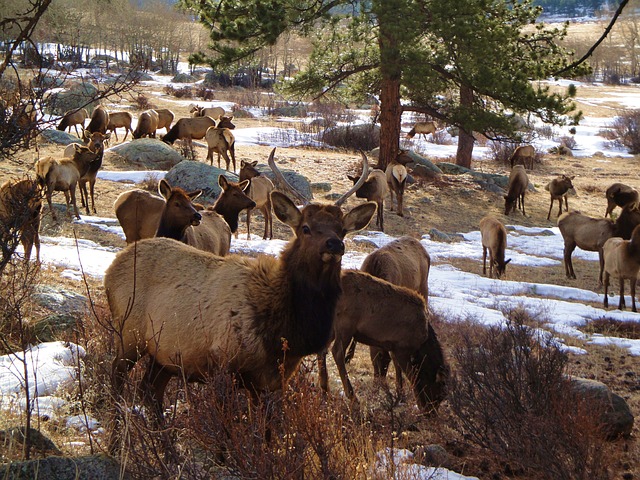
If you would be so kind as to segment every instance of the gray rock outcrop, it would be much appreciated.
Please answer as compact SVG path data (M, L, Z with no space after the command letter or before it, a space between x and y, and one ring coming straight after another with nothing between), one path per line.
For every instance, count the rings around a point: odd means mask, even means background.
M163 170L168 170L185 160L183 156L173 148L160 140L151 138L143 138L117 145L104 151L106 155L118 155L125 162L138 169Z

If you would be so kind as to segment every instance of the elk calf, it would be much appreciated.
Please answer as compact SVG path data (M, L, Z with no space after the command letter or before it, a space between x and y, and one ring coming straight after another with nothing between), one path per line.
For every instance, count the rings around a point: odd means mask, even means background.
M373 169L369 174L365 182L356 192L356 197L360 198L364 198L368 201L374 201L377 205L377 213L376 224L383 233L384 231L384 198L390 193L385 172L379 169ZM347 176L355 185L360 178L348 175Z
M604 260L604 308L608 308L608 289L611 275L619 280L620 288L619 296L620 296L618 308L621 310L625 308L626 304L624 296L624 283L625 279L629 280L630 286L630 292L632 300L632 311L637 313L635 294L638 273L640 270L640 225L635 227L630 240L625 240L619 237L615 237L608 239L605 243L603 248Z
M549 220L554 200L557 200L559 204L559 209L558 218L562 213L562 202L564 197L565 205L565 211L568 211L568 193L571 191L575 192L572 181L575 176L562 175L562 176L554 179L545 186L545 190L549 191L551 200L547 220Z
M255 206L262 212L264 219L264 227L263 240L268 238L272 240L272 224L271 193L275 188L271 180L256 169L257 161L249 162L242 160L239 176L240 181L250 180L248 196L255 202ZM250 240L250 223L252 208L247 210L246 218L247 228L247 239Z
M220 168L220 157L224 157L226 164L226 170L229 171L230 162L229 153L233 162L233 173L236 169L235 148L235 138L231 130L236 126L230 121L234 118L232 117L222 117L215 127L209 127L206 132L205 137L208 147L207 160L210 160L210 164L213 165L213 152L217 153L218 157L218 168Z
M480 221L479 225L481 236L483 251L483 274L486 275L486 269L487 249L489 252L489 277L493 279L493 271L494 265L496 270L496 277L499 278L506 273L506 265L512 260L510 259L505 261L505 253L507 242L507 232L502 222L491 216L485 216Z
M505 215L509 215L511 211L515 211L517 207L522 210L523 216L526 216L525 209L525 196L528 186L529 181L524 167L520 165L515 165L512 169L509 179L507 193L504 197L505 201Z

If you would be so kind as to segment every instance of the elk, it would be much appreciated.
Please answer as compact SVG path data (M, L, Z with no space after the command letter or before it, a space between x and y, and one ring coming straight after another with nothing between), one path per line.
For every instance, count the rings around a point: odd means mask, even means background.
M275 188L271 180L256 169L257 161L249 162L241 161L241 166L239 176L240 181L250 180L248 195L255 203L255 206L260 209L264 218L264 227L263 240L273 238L272 226L271 193ZM247 210L246 218L247 228L247 239L250 240L250 223L252 208ZM275 151L271 151L271 155L274 155Z
M90 151L98 155L90 163L85 173L81 175L78 182L81 199L81 205L85 206L87 215L90 215L89 206L89 198L86 185L88 181L91 199L91 203L93 214L97 213L95 208L94 193L95 185L97 178L97 174L102 165L104 150L104 143L109 140L111 133L104 134L96 132L86 137L85 140ZM86 132L83 131L83 138Z
M572 261L572 254L576 247L580 248L587 251L594 251L598 252L599 260L599 284L602 285L604 264L603 249L605 242L611 238L617 236L617 228L613 221L609 219L599 219L586 216L579 212L574 211L564 213L558 218L557 223L564 241L564 255L563 255L566 277L570 279L576 279Z
M233 173L236 169L235 148L235 138L231 129L236 127L231 121L234 117L225 117L223 116L215 127L209 127L206 132L205 137L208 147L207 160L210 160L210 164L213 165L213 153L216 152L218 156L218 168L220 168L220 157L224 157L226 164L226 170L229 171L230 162L233 161ZM232 156L230 161L229 154Z
M175 117L174 113L168 109L154 109L158 115L158 122L157 129L165 128L167 133L169 132L172 123Z
M509 179L507 193L504 197L505 201L505 215L509 215L511 211L515 211L517 207L522 210L523 216L526 216L525 209L525 196L528 186L529 181L524 167L520 165L515 165L512 169Z
M403 218L403 199L404 191L408 174L406 167L395 159L388 163L385 171L390 197L390 210L394 211L394 197L395 195L397 206L397 215Z
M632 311L637 312L636 305L635 292L638 273L640 269L640 225L634 228L630 240L625 240L619 237L614 237L607 240L603 246L604 264L604 308L608 308L608 289L610 282L610 277L612 276L618 279L620 286L618 309L623 310L626 306L624 295L624 283L625 279L629 280L632 303Z
M347 373L345 363L345 351L351 339L391 352L395 363L411 382L418 405L426 414L434 414L445 395L448 370L441 347L431 323L425 299L413 290L396 285L363 272L345 271L342 275L342 294L337 303L333 328L334 341L331 349L347 398L354 404L358 403ZM327 389L326 350L318 356L321 387Z
M217 120L223 117L226 113L223 107L211 107L207 108L191 104L189 111L192 115L192 117L200 117L207 116Z
M94 109L89 123L86 130L88 130L90 133L99 132L103 134L106 134L107 127L109 123L109 114L105 107L99 105Z
M76 202L76 197L75 193L77 184L80 177L86 174L91 163L97 158L98 154L93 152L87 147L76 144L73 145L76 151L73 158L67 158L57 159L53 157L44 157L38 160L35 165L35 169L38 183L44 189L49 207L55 221L56 215L53 209L51 199L53 191L60 191L64 192L67 207L67 211L69 211L71 201L76 216L79 220L80 217Z
M408 288L415 291L423 296L426 302L428 298L428 278L430 266L430 256L419 241L409 236L403 236L374 251L366 257L361 266L361 270L375 277L380 278L396 285ZM374 378L385 378L391 358L387 350L370 345L370 356L374 370ZM397 389L402 391L402 374L398 364L395 363ZM349 362L355 353L356 342L352 340L344 361Z
M136 129L132 133L132 138L137 139L147 136L150 138L156 138L156 131L158 128L159 116L157 112L153 109L149 109L141 113L138 119Z
M531 145L521 145L516 148L510 158L509 161L512 168L516 165L517 162L521 162L526 169L528 159L529 163L529 167L532 171L534 165L535 157L535 148Z
M124 192L117 198L114 204L114 210L119 222L122 227L128 244L144 239L154 237L158 231L163 211L167 202L161 197L155 196L144 190L136 189ZM205 219L212 216L205 212L211 210L224 219L230 232L229 234L237 231L239 211L256 205L243 191L249 186L249 181L237 183L230 182L222 175L217 179L222 191L213 206L207 209L198 209L207 224L213 223ZM176 233L168 236L186 241L185 233ZM215 250L220 255L228 254L228 246L226 250ZM187 230L187 237L189 232L188 221L184 226ZM179 224L178 219L173 222Z
M554 200L557 200L559 204L559 209L558 218L562 213L562 203L563 197L565 202L565 210L568 211L568 193L571 191L576 192L571 181L576 177L574 176L563 175L554 179L545 186L545 190L550 191L550 206L547 218L549 221Z
M610 216L616 206L623 208L627 205L637 206L639 202L639 195L637 190L627 185L620 183L615 183L608 187L605 194L607 201L607 206L604 217Z
M505 226L498 220L491 216L486 216L481 219L479 224L483 251L483 274L486 275L486 267L487 251L489 251L489 277L493 279L493 268L496 267L496 277L499 278L506 273L506 265L512 260L510 259L505 261L505 253L507 242L507 232Z
M68 128L70 133L72 125L74 127L77 135L80 136L77 126L79 124L84 131L84 127L85 121L90 116L85 108L76 109L65 112L56 130L64 131Z
M410 139L414 138L415 134L423 135L426 139L426 135L430 134L434 134L437 130L435 122L431 121L424 122L416 122L412 128L407 134L406 137Z
M39 237L40 217L42 205L42 200L39 187L36 181L29 179L22 179L18 180L8 180L0 186L0 234L5 245L11 236L16 232L23 247L25 261L30 261L32 246L36 247L36 261L40 261L40 241ZM5 253L3 250L3 258Z
M215 122L210 116L190 118L190 117L180 118L162 139L166 144L173 144L178 139L186 140L190 148L192 148L192 139L201 139L205 137L208 128L215 127Z
M361 204L344 215L339 205L353 192L353 188L333 205L309 204L300 209L283 193L272 192L275 216L293 230L294 236L278 259L264 255L254 258L231 256L220 257L166 238L153 238L130 245L118 254L105 273L104 283L114 329L119 335L112 367L112 375L115 391L121 396L129 370L144 356L151 355L152 361L145 377L146 398L158 422L162 424L162 406L165 387L172 376L179 376L190 381L202 381L209 372L220 366L236 374L239 381L251 392L280 389L296 370L304 356L317 353L325 347L331 335L335 308L341 289L340 272L346 234L366 227L375 211L374 203ZM120 417L116 409L109 451L114 452L119 438ZM288 349L283 355L283 341Z
M356 192L356 197L360 198L364 198L368 201L374 201L377 205L377 213L376 224L383 233L384 231L384 198L390 193L385 172L379 169L373 169L369 174L366 181L364 183ZM347 176L355 185L360 177L348 175Z
M24 144L24 148L28 149L32 138L36 138L38 133L37 126L37 109L34 103L30 102L21 103L16 107L18 112L16 120L16 124L20 131L23 132Z
M116 128L125 128L125 135L123 139L123 143L125 141L130 131L133 134L131 127L133 119L131 112L121 111L109 113L109 121L106 128L107 131L111 131L115 134L116 141L120 141L118 140Z

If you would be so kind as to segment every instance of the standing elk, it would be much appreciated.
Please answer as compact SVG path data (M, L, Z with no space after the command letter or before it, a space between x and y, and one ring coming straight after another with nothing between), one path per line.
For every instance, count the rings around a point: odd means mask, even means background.
M640 270L640 225L635 227L630 240L625 240L619 237L615 237L608 239L605 243L603 248L604 260L604 308L608 308L608 289L610 282L610 277L614 277L618 279L620 287L619 296L619 309L623 310L626 306L624 295L624 283L625 279L629 280L632 303L632 311L637 313L635 294L638 273Z
M252 393L281 389L297 369L304 356L320 352L330 339L335 309L341 290L341 261L345 248L343 240L346 234L366 227L375 212L375 203L359 205L344 215L340 206L356 189L352 189L333 205L309 204L300 210L284 193L272 192L272 199L275 215L284 223L291 227L295 235L278 259L264 255L254 258L235 256L220 257L166 238L147 239L129 246L119 253L105 273L104 283L114 328L118 336L112 370L115 391L121 396L130 369L145 355L152 356L145 378L146 398L158 423L162 423L164 390L173 375L191 381L201 381L214 369L221 366L236 374L239 381ZM109 448L114 453L119 439L121 418L116 408Z
M112 131L117 141L119 141L116 129L119 128L125 128L125 135L123 139L123 143L125 141L130 131L133 136L133 132L131 128L133 119L131 112L121 111L117 112L109 112L109 121L106 128L107 131Z
M384 231L384 198L390 193L385 172L379 169L373 169L369 174L366 181L364 183L356 192L356 197L360 198L364 198L368 201L374 201L377 205L377 213L376 224L383 233ZM346 176L355 184L361 178L348 175Z
M389 162L386 168L385 173L389 189L390 199L390 210L394 212L394 198L395 196L397 207L397 215L403 218L403 200L404 192L408 175L406 167L394 159L393 161Z
M345 351L351 340L370 345L391 353L397 366L410 379L419 408L427 414L433 414L445 396L448 370L440 344L431 325L425 299L413 290L396 285L363 272L345 271L342 275L342 294L338 300L333 327L334 339L331 351L340 375L346 396L354 405L358 402L347 374L345 362ZM321 387L327 389L326 350L318 356Z
M213 165L213 152L217 153L218 157L218 168L220 168L220 157L224 157L226 164L226 170L229 171L230 162L233 161L233 173L236 169L235 146L235 138L231 130L236 127L231 121L233 117L226 117L222 116L215 127L209 127L206 132L205 137L208 147L207 157L206 159L210 161L210 165ZM230 153L231 161L229 157Z
M493 279L493 270L495 265L497 279L505 274L507 264L512 260L510 259L505 261L505 252L507 244L507 232L505 226L498 220L491 216L485 216L480 221L479 226L481 234L481 239L483 251L483 274L486 275L486 269L487 251L489 251L489 277Z
M424 122L416 122L412 128L407 134L406 137L410 139L414 138L415 134L423 135L426 139L426 135L430 134L434 134L437 130L435 122L431 121Z
M627 185L620 183L615 183L608 187L605 194L607 201L607 206L604 217L610 216L616 206L623 208L628 205L637 206L639 202L639 195L637 190Z
M255 203L255 206L260 209L264 218L264 227L263 240L273 238L272 225L273 221L271 205L271 193L275 188L272 181L256 169L257 161L249 162L241 161L241 166L239 176L240 181L250 180L248 195ZM247 239L250 240L250 223L252 208L247 210L246 218L247 230ZM274 155L275 151L272 151L270 155Z
M554 179L545 186L545 190L550 191L550 206L547 218L549 221L554 200L557 200L559 204L559 209L558 218L562 213L562 209L563 197L565 204L565 211L568 211L568 195L570 191L575 192L572 182L575 176L563 175Z
M109 114L105 107L99 105L94 109L92 114L91 119L86 129L91 133L99 132L103 134L106 134L107 127L109 123Z
M76 135L80 137L78 130L77 125L81 125L81 127L84 131L85 120L90 116L85 108L79 108L81 109L70 110L64 113L63 117L57 127L57 130L64 131L68 128L70 133L72 125L75 129Z
M220 107L203 107L196 105L191 104L189 111L192 115L192 117L199 117L208 116L216 120L221 118L226 115L224 108Z
M210 117L204 116L206 117L190 117L180 118L161 140L168 144L173 144L177 139L185 140L190 148L192 148L192 139L200 139L204 138L208 129L216 125L215 121Z
M521 145L516 148L510 158L509 161L512 168L519 162L526 168L528 159L529 165L529 169L533 170L534 163L535 159L535 148L531 145Z
M505 201L505 215L509 215L511 211L515 211L517 207L522 210L523 216L526 216L525 209L525 196L528 186L529 181L524 167L520 165L515 165L512 169L509 179L507 193L504 197Z
M23 179L19 180L9 180L0 185L0 234L2 238L3 244L7 244L11 235L18 232L20 241L23 247L25 261L30 261L32 246L36 247L36 261L40 261L40 241L39 237L40 217L42 206L42 199L39 187L36 181L31 179Z
M156 131L158 128L159 117L157 111L153 109L149 109L141 113L138 119L137 123L136 128L132 133L132 137L135 139L143 138L144 136L148 136L150 138L156 138Z
M165 128L167 134L169 132L172 123L175 117L174 113L168 109L154 109L158 115L158 122L157 129Z

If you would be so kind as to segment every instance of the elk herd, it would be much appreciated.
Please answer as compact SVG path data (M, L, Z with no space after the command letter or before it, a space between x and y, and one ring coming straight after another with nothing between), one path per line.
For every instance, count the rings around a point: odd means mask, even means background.
M330 348L347 398L355 405L358 398L345 368L357 342L369 346L374 375L383 380L392 361L399 390L404 377L410 382L419 408L427 414L434 413L445 396L449 367L435 331L436 324L428 306L428 278L431 259L420 241L405 235L367 255L360 270L342 270L345 235L366 228L375 214L377 227L383 232L385 209L404 216L403 200L411 156L404 150L383 169L370 167L363 152L360 174L348 177L354 185L333 204L309 203L299 207L257 168L257 162L241 160L238 183L221 174L217 180L222 191L212 206L195 203L202 191L188 192L163 180L158 183L159 197L141 189L127 190L115 200L114 210L128 243L105 272L104 285L116 342L111 376L117 395L123 395L128 373L143 356L150 358L142 383L143 396L158 425L162 425L164 392L171 377L179 376L188 381L202 381L207 374L221 367L232 372L253 397L262 391L281 389L306 355L317 355L320 388L329 390L326 357ZM27 261L34 245L39 259L39 230L42 200L36 193L40 188L55 219L51 198L54 191L64 192L67 208L80 217L75 195L78 186L86 213L95 212L94 188L106 144L118 128L125 128L125 136L155 138L157 129L165 128L164 143L206 139L210 164L214 153L236 171L232 116L221 109L192 106L191 116L176 120L170 110L153 109L142 112L133 131L131 113L95 108L90 118L85 108L65 113L58 126L59 131L80 125L83 144L73 144L59 157L43 157L35 163L36 180L9 181L0 186L0 223L10 225L19 213L24 216L20 234ZM624 308L624 280L631 282L632 310L636 312L635 282L640 266L640 210L637 190L618 182L607 189L605 218L592 218L568 209L568 195L573 189L573 177L562 175L545 186L550 195L549 220L554 201L558 201L558 226L564 241L564 264L567 278L576 278L571 258L575 248L598 252L606 308L611 276L620 282L620 308ZM279 259L264 255L253 258L229 254L232 234L238 235L239 215L246 210L247 235L250 239L251 211L259 208L264 219L263 239L273 238L273 215L291 229L292 236ZM502 278L506 272L507 229L495 215L487 215L479 222L484 276L489 262L489 277ZM519 147L510 159L512 167L506 192L504 216L520 209L524 217L529 180L525 167L516 162L533 165L535 149ZM113 403L110 450L116 451L123 439L123 414L117 401ZM434 122L417 123L409 135L436 133ZM340 206L352 195L366 200L345 213ZM278 178L282 177L274 163L275 147L267 161ZM608 218L616 207L622 208L615 221Z

